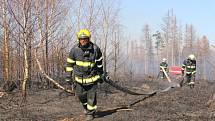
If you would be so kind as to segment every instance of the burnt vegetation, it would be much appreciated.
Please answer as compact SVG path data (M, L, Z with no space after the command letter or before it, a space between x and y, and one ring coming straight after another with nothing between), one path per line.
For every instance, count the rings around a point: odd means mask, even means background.
M76 38L76 32L82 28L88 28L92 33L92 41L101 47L104 61L104 68L108 71L108 75L119 85L138 93L153 93L150 95L131 95L117 90L106 83L99 85L98 96L98 112L97 110L95 121L155 121L168 120L172 121L179 120L197 120L202 121L215 120L215 84L214 77L215 73L214 56L215 46L211 44L206 35L198 35L194 25L190 24L184 25L180 25L173 10L169 10L162 20L161 26L159 31L150 29L150 25L143 23L142 35L140 40L134 40L124 35L122 26L120 20L120 8L119 1L109 0L69 0L65 1L53 0L0 0L0 88L0 120L30 120L80 121L84 120L83 111L73 92L72 87L67 85L64 81L65 75L65 64L69 51L73 45L77 43ZM178 87L181 77L179 76L169 75L173 83L156 78L159 71L159 66L160 60L164 57L167 57L169 66L181 66L182 62L190 53L195 54L197 59L197 70L195 87L190 90L190 86Z

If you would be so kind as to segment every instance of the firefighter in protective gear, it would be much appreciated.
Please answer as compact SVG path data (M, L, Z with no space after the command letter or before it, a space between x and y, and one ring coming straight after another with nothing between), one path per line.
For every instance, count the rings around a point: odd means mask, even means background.
M161 63L160 64L160 71L162 74L161 78L163 78L161 79L165 78L165 75L162 69L163 67L164 69L167 73L168 64L167 63L167 59L165 58L163 58Z
M186 78L185 83L186 83L191 86L193 85L194 86L195 81L196 67L196 60L195 56L196 55L190 54L186 60L184 60L182 67L182 75L186 76Z
M86 114L86 120L90 120L94 118L93 117L97 108L97 101L96 96L97 82L102 83L104 77L102 61L103 60L101 51L99 47L95 44L90 41L91 34L90 33L87 29L81 29L77 34L77 36L79 43L72 48L67 59L67 64L66 71L69 73L70 77L68 76L66 80L67 81L73 81L76 94L77 95L85 110Z

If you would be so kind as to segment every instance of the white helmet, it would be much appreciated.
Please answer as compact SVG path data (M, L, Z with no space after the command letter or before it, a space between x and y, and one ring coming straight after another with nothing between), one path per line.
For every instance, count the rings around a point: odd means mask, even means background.
M162 62L166 62L167 60L168 59L164 58L163 57Z
M196 59L194 54L190 54L188 57L188 59L192 60L196 60Z

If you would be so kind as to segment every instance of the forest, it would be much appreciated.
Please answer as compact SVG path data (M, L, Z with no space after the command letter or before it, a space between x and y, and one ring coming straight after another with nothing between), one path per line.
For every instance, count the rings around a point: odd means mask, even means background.
M76 34L79 30L85 28L89 29L92 35L91 41L96 44L101 48L103 55L103 63L104 69L112 79L128 85L138 86L130 82L141 83L145 82L141 80L146 80L151 78L155 80L159 72L159 65L163 58L167 58L169 66L177 66L181 67L183 62L189 54L194 54L197 59L197 67L196 80L205 80L198 83L209 86L210 91L206 91L208 99L214 91L215 69L215 53L215 45L211 44L206 34L202 35L195 29L195 25L191 24L182 25L174 12L174 9L167 10L166 14L161 18L162 22L160 26L159 30L153 30L150 24L144 23L141 31L141 35L138 40L134 39L126 34L123 26L121 22L121 9L119 0L32 0L0 0L0 87L8 86L13 81L19 89L12 94L17 100L11 102L22 102L26 100L34 102L33 96L36 90L44 90L48 93L46 98L53 98L55 94L50 94L50 90L57 88L66 89L64 80L65 76L65 70L66 62L70 49L78 42ZM36 115L23 118L22 116L13 115L13 119L3 111L5 115L0 119L7 120L41 120L39 119L51 120L51 116L47 118L43 117L39 118ZM200 93L196 88L193 92L202 96L204 91ZM75 100L67 95L64 98ZM215 118L215 112L213 117L207 118L211 120ZM182 93L178 89L175 93ZM5 97L4 100L9 100L9 97ZM140 116L136 116L140 118L134 120L141 120ZM163 116L160 120L166 120ZM67 114L64 114L60 116L61 118ZM202 85L197 88L204 88ZM183 89L184 92L190 89ZM183 116L178 118L186 119ZM115 120L113 117L108 120ZM58 120L59 117L52 118ZM115 117L117 121L121 119ZM194 120L200 118L190 118ZM164 96L166 100L169 98ZM14 108L14 111L19 109ZM147 118L152 120L152 117ZM129 99L132 97L126 97ZM150 103L148 100L146 103ZM113 89L108 87L108 89Z

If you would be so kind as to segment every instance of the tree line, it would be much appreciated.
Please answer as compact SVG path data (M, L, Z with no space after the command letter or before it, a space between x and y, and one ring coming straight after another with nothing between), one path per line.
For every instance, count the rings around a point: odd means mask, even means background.
M197 59L197 79L205 79L214 80L215 68L215 64L211 63L214 62L213 56L214 51L212 48L206 35L198 35L194 25L190 24L182 25L177 21L179 21L174 13L173 9L168 11L166 15L162 19L163 21L160 26L160 30L151 30L150 25L146 24L143 27L141 39L135 42L136 43L135 47L130 46L131 53L133 53L133 58L136 58L136 60L139 60L139 64L142 63L142 70L136 73L140 72L142 76L143 74L148 75L157 76L159 69L159 64L162 60L162 58L167 58L169 66L181 66L183 62L189 54L194 54Z
M199 67L198 74L200 78L207 79L211 73L215 73L215 69L209 69L213 63L212 58L207 58L211 53L209 45L209 41L206 36L201 37L197 36L196 31L193 25L185 25L185 31L182 31L182 25L180 25L173 11L168 11L167 15L163 18L163 22L160 29L157 33L150 29L150 25L144 25L143 30L143 37L139 40L134 41L124 35L123 26L120 21L120 2L112 0L69 0L65 1L53 0L0 0L0 69L0 83L11 81L19 80L23 83L28 83L35 81L44 80L41 76L36 60L36 55L43 69L46 74L53 78L64 80L60 77L64 77L65 64L69 51L74 44L77 44L76 32L82 28L86 28L90 30L92 34L92 41L100 46L103 52L104 64L104 69L108 71L112 78L116 80L131 80L138 74L155 76L158 70L158 64L162 57L168 58L169 65L180 65L187 55L191 52L197 55L197 64ZM49 86L49 80L44 82Z

